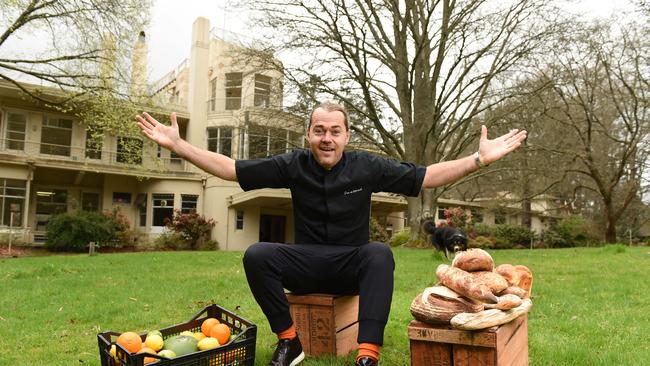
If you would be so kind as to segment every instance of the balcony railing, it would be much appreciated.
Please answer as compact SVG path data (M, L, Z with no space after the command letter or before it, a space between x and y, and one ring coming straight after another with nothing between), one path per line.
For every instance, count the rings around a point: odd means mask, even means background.
M151 157L147 154L130 154L127 152L120 152L113 150L86 149L85 147L79 147L9 139L0 139L0 153L35 159L59 160L63 162L77 163L100 164L108 167L140 170L147 171L160 171L187 172L191 171L191 165L181 158L175 157ZM136 164L139 160L140 164Z

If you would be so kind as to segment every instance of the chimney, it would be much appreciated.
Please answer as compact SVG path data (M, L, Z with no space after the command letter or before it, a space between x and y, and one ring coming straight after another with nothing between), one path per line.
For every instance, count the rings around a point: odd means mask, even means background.
M139 101L147 97L147 61L148 47L146 41L146 35L144 31L141 31L137 39L134 44L132 59L131 82L129 88L129 94L132 99Z

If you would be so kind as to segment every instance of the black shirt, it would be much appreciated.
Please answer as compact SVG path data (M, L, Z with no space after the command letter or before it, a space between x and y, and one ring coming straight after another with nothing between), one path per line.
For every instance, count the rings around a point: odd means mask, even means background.
M318 164L310 150L297 150L290 153L259 159L236 161L236 174L241 188L245 191L262 188L290 188L293 203L296 243L315 244L361 245L369 242L369 221L371 198L372 192L389 192L413 196L419 195L426 168L409 163L402 163L363 152L344 152L340 161L329 171Z

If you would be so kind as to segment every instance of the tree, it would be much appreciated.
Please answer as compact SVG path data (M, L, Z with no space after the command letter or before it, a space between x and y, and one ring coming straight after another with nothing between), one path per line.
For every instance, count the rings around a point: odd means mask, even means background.
M530 0L504 2L479 0L457 1L446 0L440 1L417 0L401 1L375 0L256 0L249 3L259 13L254 22L276 31L270 33L269 42L281 52L294 52L293 62L284 64L287 77L298 85L305 80L319 80L318 90L321 95L344 103L360 117L350 125L353 131L386 155L424 165L457 157L475 143L478 136L478 127L472 123L489 108L507 99L512 95L505 80L518 72L517 68L546 38L558 33L558 23L553 19L556 12L548 1ZM419 198L409 198L409 218L413 236L417 236L420 218L429 214L435 201L445 190L441 188L424 192ZM388 123L390 117L395 124Z
M27 95L45 104L62 106L71 101L78 100L85 96L104 93L125 95L125 88L130 78L129 70L130 54L134 41L139 35L148 18L149 0L11 0L3 2L0 11L0 78L9 81ZM23 49L17 45L28 35L38 40L37 50L24 54L16 50ZM54 95L37 88L26 86L25 82L38 83L45 87L56 87L61 93Z
M570 174L571 182L574 186L574 198L592 202L586 205L601 218L605 227L605 241L615 243L617 225L631 204L644 194L648 187L644 179L650 160L650 75L647 66L648 45L640 28L633 24L610 21L587 26L579 25L575 32L567 36L552 55L553 63L543 72L549 80L553 80L553 100L547 100L545 114L553 123L553 128L563 132L566 138L554 141L546 141L544 147L549 153L564 156L567 164L561 169Z

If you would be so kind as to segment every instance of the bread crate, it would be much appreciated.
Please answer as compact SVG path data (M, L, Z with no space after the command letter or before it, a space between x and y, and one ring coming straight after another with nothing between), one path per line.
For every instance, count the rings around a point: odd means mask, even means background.
M469 331L452 329L448 326L437 326L414 320L408 325L408 333L410 341L411 361L411 366L468 366L472 365L491 366L523 366L528 365L528 338L527 315L525 314L510 322L500 326L478 331Z

